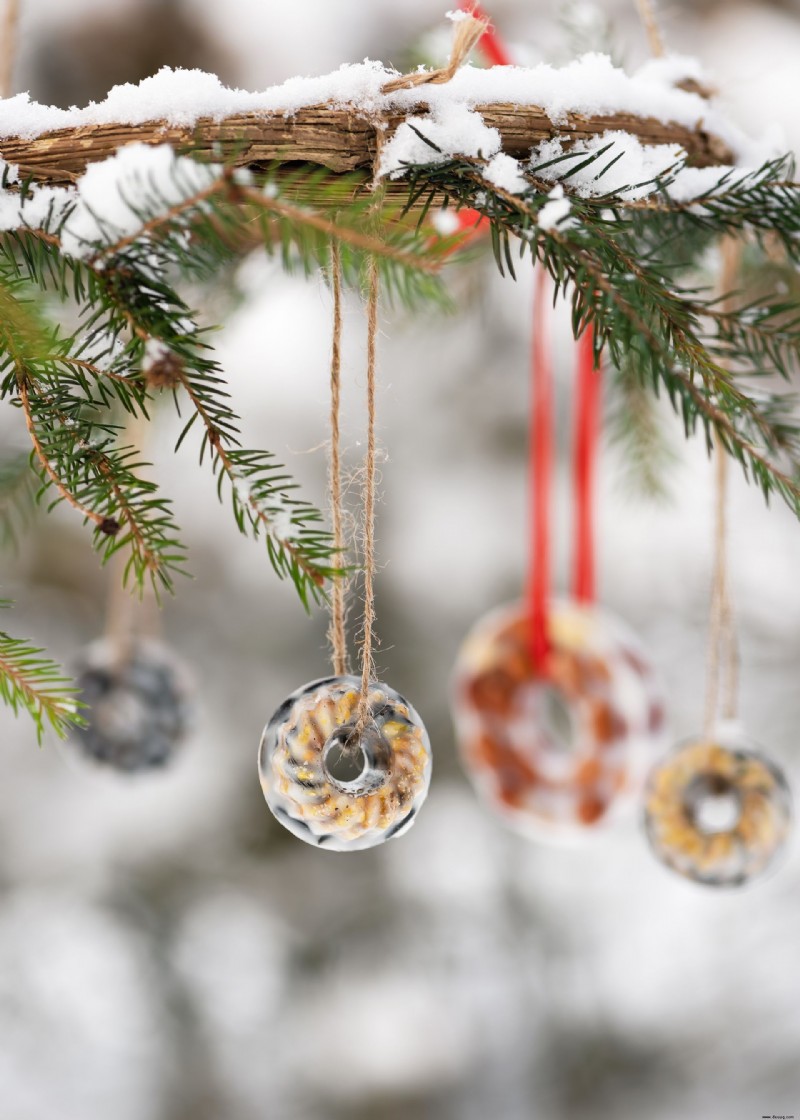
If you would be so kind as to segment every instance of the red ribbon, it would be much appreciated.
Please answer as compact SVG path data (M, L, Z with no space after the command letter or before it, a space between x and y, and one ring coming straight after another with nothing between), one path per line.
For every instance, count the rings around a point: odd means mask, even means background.
M543 267L535 268L531 380L531 411L529 461L530 531L528 578L526 593L531 655L535 667L541 668L550 649L549 614L551 570L551 497L554 445L554 398L550 332L552 305L549 298L549 279ZM580 603L591 604L595 597L595 555L594 488L601 420L601 373L595 354L593 329L588 325L577 344L573 477L574 495L573 596Z
M531 533L526 597L530 624L530 652L535 666L541 666L549 650L548 615L550 580L550 530L551 516L550 503L553 451L553 376L551 360L549 278L543 266L537 266L534 272L534 296L532 350L531 414L529 454L530 517Z
M593 328L588 325L577 344L577 374L574 440L574 528L573 595L580 603L592 603L595 595L594 492L595 470L601 421L601 373L595 357Z
M534 316L533 321L530 465L531 536L527 596L530 624L531 651L535 665L541 665L549 649L548 616L550 581L550 498L553 452L553 381L549 329L551 309L548 298L548 280L543 266L535 270ZM578 342L574 442L574 525L573 596L580 603L592 603L595 597L594 483L601 418L601 374L594 352L594 330L588 325ZM490 21L478 44L486 60L492 65L513 65L510 55ZM459 212L459 227L473 236L489 223L472 209ZM490 19L481 5L473 0L460 0L458 7L480 19Z

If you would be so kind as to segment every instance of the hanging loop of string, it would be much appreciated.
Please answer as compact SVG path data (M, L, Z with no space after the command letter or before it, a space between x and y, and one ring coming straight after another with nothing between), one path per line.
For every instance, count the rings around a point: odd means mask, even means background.
M13 81L18 41L21 0L5 0L5 8L3 16L0 43L0 97L5 98L10 97L13 91Z
M727 514L728 484L728 454L719 436L715 432L714 441L715 465L715 516L714 520L712 588L708 642L705 721L705 733L711 737L719 715L726 720L736 719L738 704L739 655L728 567ZM731 238L726 238L721 245L722 259L720 286L724 309L736 282L742 246Z
M636 0L639 16L647 37L650 51L654 58L662 58L665 54L665 43L658 22L653 0Z
M374 596L375 550L376 450L376 348L378 324L379 278L377 262L373 256L367 265L367 445L364 468L363 501L363 545L364 601L360 656L361 664L361 679L354 737L358 738L369 721L369 689L374 676L373 648L375 615ZM334 316L331 364L330 451L329 481L334 543L337 553L341 557L344 551L344 526L342 497L340 431L342 310L341 261L339 247L334 242L331 259ZM334 675L347 675L348 665L345 620L346 585L340 576L334 580L331 597L331 615L328 632Z
M334 548L340 565L344 555L340 425L341 385L342 296L341 285L341 261L339 243L333 240L331 250L331 277L333 297L333 330L330 381L330 451L329 478L330 500ZM332 667L335 675L342 676L348 672L348 662L345 623L345 584L343 576L334 579L331 594L331 613L328 636L332 654Z
M357 716L357 734L361 733L369 720L369 688L374 675L373 650L373 636L375 616L374 595L375 549L376 449L375 421L376 411L376 349L378 322L379 278L377 262L373 256L368 263L367 332L367 444L363 497L364 571L364 600L361 651L361 685Z

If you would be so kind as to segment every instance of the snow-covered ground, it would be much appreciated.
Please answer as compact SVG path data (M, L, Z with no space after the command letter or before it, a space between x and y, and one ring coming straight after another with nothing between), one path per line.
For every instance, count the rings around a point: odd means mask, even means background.
M26 1120L595 1120L747 1119L800 1112L800 900L798 841L775 876L743 893L703 892L654 864L635 822L577 848L525 844L485 814L458 771L447 707L448 677L460 640L479 614L518 593L524 561L524 453L531 284L500 280L488 255L453 281L464 307L457 317L385 315L380 340L379 426L383 455L379 527L379 668L425 717L435 749L434 786L411 834L376 851L334 856L298 843L270 819L258 785L254 756L263 723L286 693L326 670L323 617L305 618L290 588L276 584L263 551L239 538L189 448L171 458L178 422L165 416L154 450L191 548L192 574L164 611L168 638L194 667L200 697L197 731L168 774L132 780L96 773L52 741L37 751L28 725L0 710L0 1118ZM600 500L600 579L603 601L638 629L665 680L674 738L690 735L702 719L712 478L700 444L682 450L679 424L667 419L680 462L671 472L671 503L651 505L629 494L616 450L604 456ZM245 297L217 342L245 423L246 442L283 454L313 496L322 502L331 306L327 290L254 258L238 275ZM800 528L779 503L769 512L733 471L732 577L741 632L743 718L799 788ZM410 42L440 25L443 11L429 0L278 4L253 0L185 0L183 11L225 49L226 80L253 90L371 56L402 67ZM773 120L800 147L796 105L800 15L789 6L672 6L664 25L675 50L699 53L721 85L735 121L759 138ZM66 662L102 628L104 589L83 529L67 511L37 522L17 560L3 556L0 590L17 600L12 627L41 641ZM160 33L157 6L134 0L25 0L19 87L42 99L42 53L80 51L79 27L140 20L154 42ZM500 0L491 9L525 62L569 53L553 7ZM362 309L351 299L345 313L345 446L352 471L362 455L365 338ZM558 479L558 570L562 586L568 569L568 397L573 372L567 322L560 323L559 426L565 447ZM643 37L622 2L608 4L627 64L645 60ZM0 412L2 439L20 438L18 416Z

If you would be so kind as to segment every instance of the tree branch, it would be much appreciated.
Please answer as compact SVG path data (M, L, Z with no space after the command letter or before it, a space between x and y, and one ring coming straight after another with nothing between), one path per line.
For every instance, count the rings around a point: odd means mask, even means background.
M308 162L340 172L374 168L380 142L386 142L409 116L396 114L378 118L327 105L302 108L288 117L255 112L235 115L220 121L204 117L192 127L177 127L158 120L139 125L105 124L57 130L32 138L7 137L0 144L3 159L19 166L21 176L49 184L74 182L90 164L109 158L120 146L136 141L151 144L166 144L238 166L258 167L276 161L289 163ZM734 162L732 153L725 142L703 130L626 113L589 115L567 112L563 123L554 124L544 110L535 106L492 104L476 107L486 125L499 130L505 153L527 159L533 146L559 136L567 145L615 130L635 135L645 144L677 144L686 150L690 164L700 167ZM415 116L428 112L427 104L415 106Z

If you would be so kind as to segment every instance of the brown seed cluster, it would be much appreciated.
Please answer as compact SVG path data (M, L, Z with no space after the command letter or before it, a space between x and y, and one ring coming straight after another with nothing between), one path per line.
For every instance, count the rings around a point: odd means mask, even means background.
M749 748L735 749L707 739L687 742L654 769L648 781L645 806L646 833L659 860L681 875L707 885L733 886L745 883L765 871L785 845L791 823L790 791L782 773L768 760ZM727 827L714 828L704 824L704 811L714 799L729 798L736 804L736 817Z

